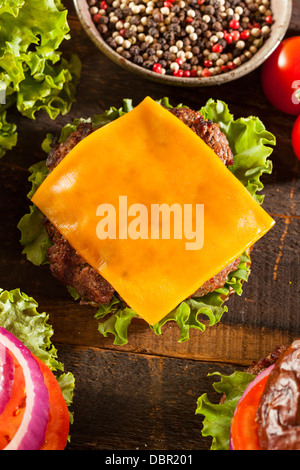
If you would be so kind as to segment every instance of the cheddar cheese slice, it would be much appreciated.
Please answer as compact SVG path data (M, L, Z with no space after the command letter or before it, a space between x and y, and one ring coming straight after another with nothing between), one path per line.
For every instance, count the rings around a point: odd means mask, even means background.
M218 273L264 235L274 224L273 220L252 197L241 183L225 166L214 152L191 130L175 116L147 96L134 110L97 130L77 144L48 176L32 198L33 203L45 214L82 258L103 276L134 311L151 325L156 324L181 302L190 296L206 281Z

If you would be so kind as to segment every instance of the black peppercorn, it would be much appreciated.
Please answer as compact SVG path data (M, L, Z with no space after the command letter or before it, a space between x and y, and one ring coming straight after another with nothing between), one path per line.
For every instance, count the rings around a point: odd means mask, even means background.
M144 60L143 66L147 69L152 69L154 62L155 64L154 60L146 60L145 62Z
M148 56L152 56L156 54L156 50L152 47L149 47L147 51L148 55Z
M129 48L129 52L134 56L138 56L140 52L140 48L136 45L134 45Z
M138 55L137 55L133 57L133 62L137 65L143 65L143 63L144 61L142 56Z
M107 25L103 24L99 24L97 27L97 28L100 33L101 34L105 34L108 30L108 29Z
M214 22L212 25L212 29L215 31L221 31L223 30L221 22L217 21L218 22Z
M152 27L150 28L149 29L148 34L152 36L154 38L159 38L160 34L158 30L159 29L154 28L156 27Z
M126 59L130 59L131 57L131 56L130 52L125 50L126 51L124 51L121 53L122 57Z

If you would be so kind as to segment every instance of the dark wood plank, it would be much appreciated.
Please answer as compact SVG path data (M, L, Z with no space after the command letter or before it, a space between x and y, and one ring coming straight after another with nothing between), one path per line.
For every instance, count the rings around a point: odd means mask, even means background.
M231 366L223 365L145 355L140 355L87 348L75 348L64 346L61 351L66 359L66 365L76 373L76 392L74 400L75 420L71 428L71 442L67 448L71 450L97 450L101 449L114 450L189 450L208 449L211 441L203 438L200 431L202 426L202 417L195 414L197 398L203 393L208 392L211 400L217 401L220 397L215 393L211 393L211 384L217 378L207 377L208 373L215 371L230 374L235 369Z

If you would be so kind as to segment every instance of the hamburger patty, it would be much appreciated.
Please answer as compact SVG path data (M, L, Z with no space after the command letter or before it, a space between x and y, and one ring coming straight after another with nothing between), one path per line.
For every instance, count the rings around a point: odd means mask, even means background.
M205 142L217 155L226 166L232 165L234 162L232 152L225 134L221 131L219 125L209 120L206 120L199 112L186 108L173 108L169 111L183 122Z
M97 305L104 303L108 304L111 300L114 294L114 288L80 256L76 252L69 243L50 222L49 220L44 217L44 224L48 234L53 244L48 250L47 254L52 274L60 281L67 286L75 288L79 295L84 299ZM226 137L221 131L218 125L204 118L200 113L186 108L178 109L174 108L169 111L177 117L210 146L226 166L233 164L233 156ZM65 141L61 143L54 141L46 162L50 173L74 147L94 130L91 124L87 123L81 123L78 127ZM236 270L239 264L239 258L222 270L222 271L199 287L194 295L201 296L213 291L218 288L223 287L229 273Z
M54 140L52 143L52 147L48 155L46 162L47 167L50 173L63 159L78 143L94 131L92 125L88 123L80 123L77 129L73 132L70 135L64 142L60 144Z
M50 269L53 275L60 281L67 286L71 286L77 291L81 298L96 304L109 304L114 294L114 288L80 256L76 252L69 243L60 233L46 217L44 217L44 223L49 237L53 244L47 251L47 255L50 265ZM50 172L60 163L63 159L79 142L92 133L94 129L90 123L81 123L78 127L64 142L60 144L54 141L51 149L47 158L46 164Z
M259 360L254 362L250 365L246 371L246 372L250 374L257 375L275 363L286 350L287 346L282 344L274 348L274 349L268 356L264 357Z
M238 266L239 266L240 258L237 258L237 259L224 268L223 270L212 278L207 281L199 288L197 290L192 296L195 297L200 297L212 292L216 289L223 287L227 279L229 273L234 271L237 270Z
M108 305L114 295L114 290L111 285L88 264L84 260L81 256L79 256L69 243L49 221L46 221L46 229L53 244L48 250L48 259L50 263L50 268L53 275L67 286L73 287L80 295L84 299L97 305L103 303Z

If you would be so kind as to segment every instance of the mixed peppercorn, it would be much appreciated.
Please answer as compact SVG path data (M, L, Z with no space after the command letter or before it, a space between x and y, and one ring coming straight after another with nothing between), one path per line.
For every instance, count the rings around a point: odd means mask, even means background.
M182 77L207 77L233 70L250 59L264 43L270 34L273 21L270 0L106 0L87 0L90 13L99 32L107 44L124 58L144 68L158 73Z

